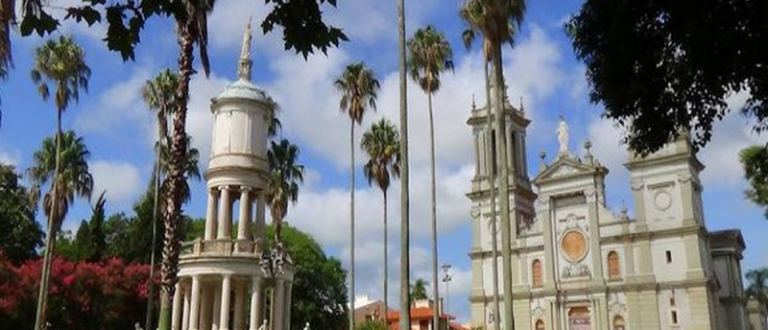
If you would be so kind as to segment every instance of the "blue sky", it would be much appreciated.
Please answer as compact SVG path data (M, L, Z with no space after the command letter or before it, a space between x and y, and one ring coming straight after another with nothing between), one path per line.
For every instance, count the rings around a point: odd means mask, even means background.
M362 127L383 116L398 122L396 1L364 0L339 0L338 9L325 8L329 20L343 28L351 40L337 49L307 59L284 51L279 34L254 35L254 80L281 104L284 136L299 144L308 173L297 204L289 210L288 222L312 234L331 255L338 256L347 266L349 246L349 173L348 118L338 112L338 96L331 84L349 62L363 60L374 69L382 84L377 112L368 114ZM98 191L107 188L108 212L131 212L131 206L145 188L151 171L154 130L153 118L140 98L141 85L166 66L176 68L177 47L171 22L153 20L143 34L135 62L123 62L117 53L105 51L102 26L87 28L67 22L60 32L71 35L84 46L93 72L89 91L65 113L63 125L83 136L91 152L90 163ZM611 170L607 181L608 205L617 212L623 202L632 209L627 172L621 165L627 158L626 148L618 144L622 131L600 117L602 107L589 104L583 66L576 61L561 24L579 8L580 0L529 2L527 17L514 49L505 48L505 75L510 85L509 96L515 104L523 96L528 117L533 121L528 130L528 159L530 177L537 173L540 150L556 153L556 117L562 113L571 127L571 149L580 154L583 140L590 138L595 156ZM477 45L467 52L459 39L464 26L457 16L460 0L420 0L407 3L408 34L430 23L446 33L454 48L456 72L447 75L435 99L440 261L453 264L449 307L463 321L469 317L467 298L471 283L468 253L470 245L469 202L466 198L473 172L470 129L466 123L474 94L478 105L484 104L482 65ZM765 142L765 137L752 134L745 118L734 112L716 126L714 139L699 155L707 169L703 172L705 217L709 229L741 228L748 246L742 268L746 270L768 264L766 241L760 239L767 226L761 211L742 197L746 184L737 160L737 151L748 145ZM15 66L0 90L4 115L0 138L0 161L27 168L42 139L55 131L54 105L42 101L29 77L35 47L43 41L39 37L22 38L13 33ZM201 167L205 169L210 146L211 118L208 102L236 77L236 65L243 28L251 15L256 26L267 11L260 0L221 0L209 21L212 74L207 80L202 74L193 77L188 128L201 155ZM411 83L408 96L410 110L412 225L412 277L429 278L429 171L426 96ZM357 293L381 298L382 258L381 192L368 186L357 165ZM390 302L397 302L399 227L398 184L390 190ZM193 183L193 197L185 212L201 218L205 213L204 183ZM84 201L77 201L63 227L73 229L91 212ZM735 110L747 95L735 95L728 100ZM75 0L53 0L52 6L62 6Z

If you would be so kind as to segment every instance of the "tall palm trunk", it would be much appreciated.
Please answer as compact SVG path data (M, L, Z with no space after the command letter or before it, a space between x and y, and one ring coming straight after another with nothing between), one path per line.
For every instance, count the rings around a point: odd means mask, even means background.
M383 189L383 198L384 232L384 262L383 266L384 274L383 288L384 292L383 296L384 306L384 319L386 324L388 312L388 248L387 211L387 191Z
M148 297L146 313L145 328L147 330L152 330L152 305L154 297L155 287L154 282L155 256L157 236L157 223L159 199L160 181L160 142L156 146L156 158L154 178L154 198L153 207L152 230L152 241L151 246L152 248L150 260L150 267L148 287Z
M167 212L164 216L165 228L164 238L163 257L161 265L161 288L159 324L159 330L169 330L171 322L171 301L174 294L177 281L178 265L180 249L179 226L181 213L182 189L184 178L183 168L186 161L187 145L185 126L187 110L187 104L189 93L189 84L193 70L192 66L193 56L193 40L186 27L178 26L180 51L179 66L179 83L177 91L177 100L176 109L173 114L173 130L167 179L169 184L166 203Z
M401 166L401 235L400 250L401 254L400 277L400 330L410 330L411 326L409 295L409 191L408 135L407 86L406 68L405 21L405 5L404 0L398 0L398 13L399 25L398 29L399 39L399 84L400 104Z
M350 257L350 302L349 325L349 330L354 330L355 322L354 314L355 306L354 302L355 298L355 197L354 191L355 189L355 165L354 158L355 160L354 143L354 129L355 121L350 119L351 126L350 127L350 141L351 163L351 171L350 175L351 179L350 184L350 234L351 238Z
M487 120L486 153L486 163L488 164L487 173L489 185L490 215L490 219L492 227L492 259L492 269L493 273L492 277L493 289L493 310L495 330L500 330L500 310L499 293L498 262L498 247L497 236L498 230L496 214L495 189L495 184L496 176L493 169L494 164L492 164L494 160L492 154L494 152L491 148L491 132L493 132L493 122L491 114L491 99L489 73L489 65L488 61L484 59L484 68L485 86L487 109L486 116Z
M51 201L50 209L48 217L48 221L45 252L44 251L43 269L41 277L41 282L39 291L38 300L34 330L42 330L46 322L48 299L48 292L53 255L55 243L55 237L57 234L57 222L61 220L56 218L60 215L58 211L59 194L58 183L61 166L61 144L62 134L61 121L63 109L58 109L57 114L56 151L55 162L55 166L51 191L50 195Z
M437 223L436 200L436 182L435 173L436 169L435 162L434 129L431 83L428 83L427 93L428 101L429 126L430 134L431 168L431 203L432 257L432 287L434 303L433 306L433 329L440 329L439 322L440 310L442 306L440 299L438 288L438 259L437 236Z
M495 94L496 118L496 135L499 164L500 188L500 202L502 241L502 272L504 291L504 329L514 330L514 325L512 287L511 254L511 243L510 230L511 232L509 197L509 173L507 151L506 129L504 111L504 82L502 70L501 47L499 41L492 43L492 56L493 66L492 68L493 80L496 84Z

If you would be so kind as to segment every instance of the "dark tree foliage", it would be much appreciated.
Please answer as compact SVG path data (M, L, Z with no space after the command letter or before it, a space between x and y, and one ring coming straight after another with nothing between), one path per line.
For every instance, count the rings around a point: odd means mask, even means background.
M35 208L28 198L28 190L20 184L20 175L16 173L13 166L0 164L0 249L6 258L16 265L36 256L36 249L42 245L43 233L39 225L35 220Z
M119 52L124 59L134 59L136 46L141 40L141 31L149 19L154 16L169 17L185 16L182 1L164 0L118 0L114 1L98 0L84 0L81 4L66 8L67 14L64 20L71 19L91 25L98 22L107 25L107 31L104 40L110 50ZM283 39L286 50L293 49L305 57L317 50L324 52L331 46L338 46L339 42L348 40L346 36L340 29L326 24L322 19L321 6L326 3L336 7L336 0L264 0L264 5L271 6L271 10L267 15L261 25L262 29L265 34L271 31L277 26L282 27ZM49 14L43 0L22 0L24 11L22 16L20 28L22 35L26 36L34 32L41 36L52 33L61 23Z
M729 110L724 99L735 92L748 91L751 96L742 111L755 119L754 128L758 131L768 130L768 28L768 0L708 0L686 1L650 0L587 0L579 12L566 26L578 58L586 64L591 101L605 105L604 116L626 127L628 132L625 140L631 148L642 153L655 151L684 129L691 129L696 147L704 146L711 138L713 123L723 118Z

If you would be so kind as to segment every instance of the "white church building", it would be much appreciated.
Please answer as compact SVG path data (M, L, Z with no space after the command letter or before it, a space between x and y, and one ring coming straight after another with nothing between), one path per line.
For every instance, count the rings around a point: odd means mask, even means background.
M569 148L568 126L562 118L557 133L560 148L548 163L543 153L538 173L533 179L528 178L526 152L526 129L530 122L522 111L505 102L510 191L511 236L514 325L516 330L715 330L748 330L749 326L740 262L745 245L740 230L708 231L702 206L702 186L699 176L704 166L697 158L686 134L647 157L628 154L627 168L630 174L635 217L630 217L626 209L615 212L607 207L605 179L609 172L591 153L588 141L580 151ZM489 173L496 171L495 164L486 163L486 144L495 145L495 139L486 129L487 108L472 109L468 124L472 127L475 144L476 171L468 197L471 201L472 243L471 326L494 330L494 320L500 313L494 310L492 223L489 190ZM501 233L497 234L499 297L503 311L503 296L501 257Z

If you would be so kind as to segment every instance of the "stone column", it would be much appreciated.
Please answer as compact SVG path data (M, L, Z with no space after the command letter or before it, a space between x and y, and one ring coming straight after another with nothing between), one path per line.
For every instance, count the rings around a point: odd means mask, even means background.
M257 202L256 213L256 240L260 240L261 244L264 245L265 235L265 198L263 192L258 194L256 204Z
M212 314L211 318L211 329L213 329L213 324L215 324L217 330L222 328L220 321L221 315L220 317L222 293L221 287L218 283L214 283L211 288L213 297L209 298L210 302L209 309L211 311L209 315Z
M190 313L190 304L191 296L190 298L191 290L187 287L184 291L184 302L182 320L181 330L187 330L189 329Z
M240 202L240 207L238 229L238 240L244 240L248 239L249 235L248 234L249 230L251 202L250 196L250 192L251 188L246 186L241 186L240 189L241 193Z
M173 299L171 325L172 330L179 330L179 326L180 314L181 310L182 296L181 283L177 282L175 286L175 291Z
M191 308L189 315L189 330L198 330L199 326L200 297L200 280L198 275L195 275L192 277Z
M257 276L253 276L251 284L251 294L250 317L250 322L249 330L257 330L260 325L262 321L261 312L261 292L260 278Z
M219 198L218 193L215 188L211 188L208 192L208 200L206 222L204 240L213 240L216 236L216 228L217 224L216 222L217 218Z
M274 306L284 306L284 297L285 295L284 280L276 277L274 291L275 289L275 299ZM285 330L283 324L284 310L281 308L273 308L274 316L273 326L273 330Z
M227 239L231 238L231 223L232 219L231 215L232 203L230 196L230 189L227 185L219 188L221 192L221 205L220 207L221 211L219 214L218 232L217 239Z
M291 313L291 302L292 282L288 281L289 282L285 282L284 288L285 292L285 302L283 310L284 313L283 326L286 329L290 329L291 321L290 323Z
M245 286L241 284L237 284L235 288L235 296L234 323L232 328L235 330L244 330L244 318Z
M231 280L231 276L228 274L224 274L223 278L221 290L222 290L221 298L220 321L220 325L219 329L224 330L229 330L229 320L230 302Z

